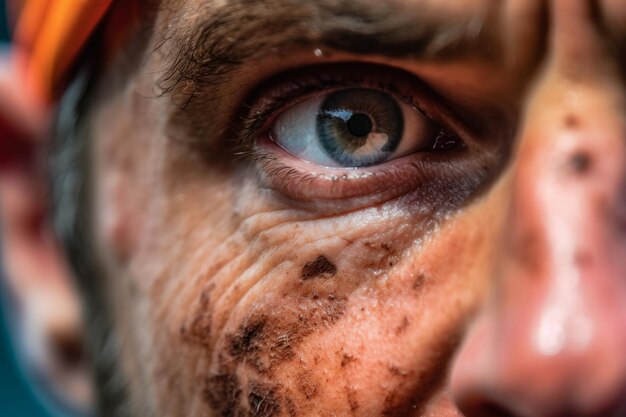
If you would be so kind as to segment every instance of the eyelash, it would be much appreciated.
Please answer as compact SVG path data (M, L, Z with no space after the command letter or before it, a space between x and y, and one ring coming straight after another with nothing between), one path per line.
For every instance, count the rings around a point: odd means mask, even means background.
M309 205L324 202L336 203L340 201L348 202L348 209L364 205L371 205L417 189L431 186L451 175L436 171L444 165L440 162L451 159L456 152L446 153L445 159L438 153L425 153L418 158L412 155L405 156L391 163L362 170L345 171L339 175L304 172L293 167L288 162L292 156L275 146L271 149L267 145L271 125L282 112L303 101L338 90L355 87L373 89L389 94L413 107L444 130L453 133L465 145L461 123L448 109L444 101L412 74L391 67L362 63L346 63L316 66L281 74L265 83L253 93L240 114L238 134L238 155L245 157L256 165L261 176L262 187L280 190L280 194L289 197L292 202L304 202Z
M266 87L254 92L239 117L240 126L238 136L244 140L240 145L246 146L254 143L259 136L260 132L266 129L280 110L284 110L300 102L318 95L352 87L369 88L388 93L414 107L428 118L447 128L447 121L443 120L441 112L433 112L433 106L425 105L432 101L434 93L412 75L401 70L372 64L356 63L344 63L314 66L301 70L289 72L276 77L265 83ZM381 81L383 77L396 78L401 79L401 83L392 81L386 82ZM412 94L406 94L407 86L411 87ZM443 111L444 106L439 105Z

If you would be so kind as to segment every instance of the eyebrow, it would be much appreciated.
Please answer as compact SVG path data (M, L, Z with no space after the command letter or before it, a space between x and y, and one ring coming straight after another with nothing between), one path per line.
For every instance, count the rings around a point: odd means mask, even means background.
M168 51L175 51L158 83L164 94L177 90L191 92L204 86L218 85L228 80L228 75L246 62L300 47L327 47L352 54L379 55L434 62L470 59L495 60L501 56L502 47L497 32L498 2L484 2L487 6L465 15L445 13L438 7L427 1L414 1L409 10L378 0L267 0L262 2L246 2L234 1L218 6L210 2L203 2L201 6L178 13L168 25L171 29L164 34L163 44L169 43Z

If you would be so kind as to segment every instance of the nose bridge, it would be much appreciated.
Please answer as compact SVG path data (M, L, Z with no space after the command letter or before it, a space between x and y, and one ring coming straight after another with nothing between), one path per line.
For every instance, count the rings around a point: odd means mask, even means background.
M453 388L462 408L469 416L484 415L484 409L475 412L476 402L486 401L503 406L515 415L534 416L568 415L573 416L611 415L610 411L623 406L626 388L626 223L626 100L618 62L605 44L591 5L597 2L578 0L555 0L551 2L551 33L546 63L527 99L523 126L519 134L511 181L510 208L502 233L501 255L494 260L494 288L492 302L468 339L458 358L453 374Z
M626 128L623 84L617 63L599 34L590 1L555 0L552 4L553 27L550 52L545 69L528 98L524 127L520 134L514 171L510 213L505 227L503 253L497 261L498 289L495 302L497 313L497 354L505 363L500 364L498 383L526 402L532 416L549 407L584 407L589 411L624 389L626 340L626 261L626 201L624 192L626 185ZM527 386L530 377L535 387Z
M581 315L585 303L589 304L595 295L608 301L623 293L621 267L625 240L624 227L626 176L626 131L624 87L618 64L610 54L596 28L590 1L554 0L553 5L554 26L551 51L546 69L529 97L524 127L520 135L514 179L511 210L507 227L511 232L508 236L507 252L501 259L505 264L500 267L507 274L533 275L535 284L529 286L542 293L548 310L558 310L548 308L548 303L559 304L560 315ZM578 321L579 332L568 332L573 341L587 326ZM546 338L537 336L539 345L551 351L545 342Z

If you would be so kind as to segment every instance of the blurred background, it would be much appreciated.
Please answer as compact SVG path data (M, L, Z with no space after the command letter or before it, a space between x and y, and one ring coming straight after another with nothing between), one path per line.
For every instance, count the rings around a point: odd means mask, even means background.
M52 415L46 412L35 394L31 389L23 372L17 367L16 357L17 353L9 341L9 331L7 327L7 317L10 313L9 299L4 286L0 285L0 417L52 417ZM0 41L2 45L1 49L4 50L9 39L5 10L5 0L0 0ZM2 267L0 258L0 274L2 274Z

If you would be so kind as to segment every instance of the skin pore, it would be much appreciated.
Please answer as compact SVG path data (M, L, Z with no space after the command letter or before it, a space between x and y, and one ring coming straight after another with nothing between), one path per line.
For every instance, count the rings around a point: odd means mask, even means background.
M102 274L102 295L119 347L118 368L128 388L132 414L146 416L448 416L468 415L573 416L613 412L624 387L623 334L626 305L620 279L623 223L624 131L623 63L613 47L623 42L624 8L617 2L510 0L505 2L441 0L262 2L188 0L166 2L151 10L140 70L124 72L121 58L111 60L92 86L88 116L90 229ZM416 152L376 166L335 170L304 162L277 145L267 133L278 115L304 100L346 87L373 88L409 103L459 145L449 150ZM541 339L541 317L552 308L560 315L554 322L570 335L557 343ZM543 381L529 388L523 378Z

